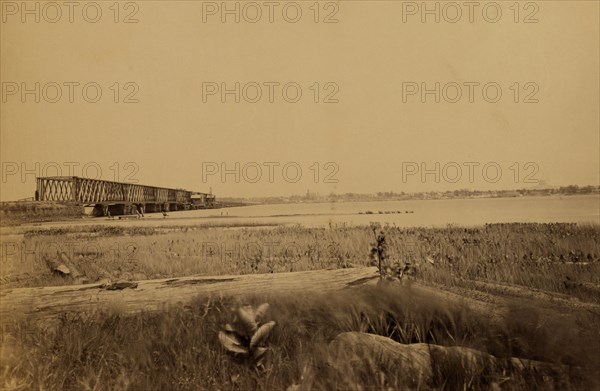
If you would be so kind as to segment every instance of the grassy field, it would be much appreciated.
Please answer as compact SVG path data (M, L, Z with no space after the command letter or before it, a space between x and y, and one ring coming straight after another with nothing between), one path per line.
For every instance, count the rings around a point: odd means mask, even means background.
M98 313L82 315L66 315L60 319L59 327L50 330L24 323L13 326L17 340L6 339L1 370L7 389L101 390L285 390L289 385L301 383L304 390L415 389L503 389L556 389L545 379L531 375L526 377L512 376L509 368L482 369L474 375L460 371L460 363L444 363L430 383L418 384L412 377L401 377L393 372L383 372L370 361L342 372L334 370L328 363L327 343L343 331L363 331L386 336L403 343L427 342L447 346L468 346L490 353L501 359L515 356L571 366L568 376L555 380L561 390L578 389L596 389L599 360L598 317L583 315L569 323L560 320L539 322L534 308L523 308L499 324L466 309L451 311L426 298L409 295L404 290L372 287L322 296L279 297L257 296L234 300L194 300L186 308L175 308L160 314L121 315L113 313ZM278 323L269 341L270 350L262 370L234 361L219 345L217 334L233 318L232 309L240 304L266 302L272 304L268 317ZM576 322L586 322L585 327L578 326Z
M304 390L499 389L599 389L600 314L585 309L569 308L568 314L547 311L535 300L521 301L500 321L465 307L447 308L425 296L417 296L405 287L393 286L368 287L321 295L262 295L222 299L190 298L190 304L158 313L119 314L114 311L63 315L57 327L24 321L4 323L0 387L7 389L106 390L285 390L294 383ZM199 274L209 275L281 272L369 265L369 246L376 240L371 227L340 227L329 229L293 227L259 228L188 227L148 228L97 227L38 230L6 237L2 263L3 289L25 286L59 285L104 279L147 279ZM518 287L580 303L600 304L600 227L566 224L510 224L468 228L457 227L404 229L391 226L379 228L385 232L390 259L413 263L417 268L417 281L468 290L475 281ZM469 346L503 359L515 357L568 366L567 374L551 382L536 373L516 376L507 364L474 372L461 370L461 361L438 363L434 377L424 384L394 371L384 371L374 362L365 361L341 371L330 364L327 346L340 332L361 331L386 336L402 343L428 342L444 346ZM270 302L269 319L278 322L269 341L270 348L262 368L235 361L220 345L216 334L233 318L233 310L241 305ZM61 251L82 274L79 280L52 274L45 261L49 257L57 257Z
M54 221L78 219L84 217L84 208L81 206L71 205L67 205L61 202L47 201L42 202L38 201L19 201L17 202L0 202L0 218L3 226L19 225L25 223Z
M108 226L107 227L64 228L28 231L4 243L3 266L4 287L63 285L84 280L94 282L104 278L131 280L165 278L197 274L211 275L285 272L369 265L368 251L375 238L371 227L303 228L299 227L251 228L206 227L132 228ZM449 227L445 228L414 228L381 227L387 238L390 259L415 264L419 269L420 279L441 284L458 284L463 280L482 280L521 286L570 295L578 298L600 302L595 286L600 286L600 226L567 224L500 224L474 228ZM47 259L58 259L61 251L83 275L78 281L54 275L47 265Z

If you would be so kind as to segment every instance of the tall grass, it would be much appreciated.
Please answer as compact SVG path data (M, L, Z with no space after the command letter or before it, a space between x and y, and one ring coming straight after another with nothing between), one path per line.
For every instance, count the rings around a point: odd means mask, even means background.
M502 383L504 389L550 389L550 383L533 373L526 377L512 375L509 367L486 371L476 378L463 371L459 360L445 363L428 384L416 384L413 379L391 371L383 372L373 361L346 368L343 372L329 365L327 346L340 332L361 331L387 336L401 343L425 342L448 346L469 346L503 358L515 356L571 366L571 372L562 379L553 379L563 389L593 389L600 386L597 381L600 341L598 333L599 319L589 314L580 313L577 322L565 323L561 320L539 322L534 308L527 309L528 316L510 316L499 323L493 323L465 308L449 309L435 303L428 297L414 295L406 288L366 287L324 295L257 295L244 298L211 300L197 298L185 307L172 308L165 312L128 315L106 312L63 316L53 327L23 323L14 326L12 332L17 337L4 340L0 386L18 389L96 390L282 390L293 384L301 384L305 390L412 389L488 389L494 384ZM263 370L233 361L219 343L217 334L231 319L233 309L244 304L256 305L265 301L271 304L269 318L278 321L269 344L271 348Z
M573 308L566 317L545 307L541 317L534 299L529 306L521 301L502 320L492 320L467 308L446 308L429 297L417 295L408 288L393 285L346 290L325 295L262 295L222 299L191 298L188 304L156 313L123 314L113 311L63 314L55 323L38 323L25 320L3 320L0 371L0 389L101 390L284 390L297 383L305 390L493 389L599 389L600 315ZM15 241L17 253L2 259L3 288L74 283L70 278L51 274L45 260L64 250L89 282L102 278L121 279L161 278L195 274L229 274L279 272L367 265L374 234L370 227L342 227L326 228L279 227L270 229L185 227L164 229L152 228L91 228L79 232L75 228L27 233ZM412 229L384 226L388 260L417 264L418 278L426 282L449 285L469 284L472 280L521 285L599 303L597 287L600 283L600 226L563 224L503 224L471 228L457 227ZM463 346L478 349L502 359L517 357L569 366L568 374L549 383L536 372L518 377L507 364L496 368L480 368L476 375L463 369L460 359L436 363L433 379L425 384L395 371L386 370L369 360L342 369L332 366L327 346L339 333L356 330L385 336L404 344L425 342L446 346ZM263 369L237 363L222 349L217 336L240 305L256 305L270 302L269 319L276 321Z
M67 252L87 281L93 282L103 278L132 280L174 277L197 274L218 275L299 271L369 265L368 249L374 240L372 228L339 226L333 229L293 227L229 229L225 228L187 227L171 228L167 231L158 228L92 227L80 232L72 228L25 234L17 245L23 252L3 259L4 287L60 285L71 283L69 279L54 276L46 265L45 259L56 255L56 250ZM600 226L567 224L495 224L481 227L412 228L382 227L386 236L387 250L391 262L400 261L417 265L420 278L433 283L456 284L463 280L484 280L498 283L513 284L569 295L585 300L600 302L598 291L595 287L600 287Z

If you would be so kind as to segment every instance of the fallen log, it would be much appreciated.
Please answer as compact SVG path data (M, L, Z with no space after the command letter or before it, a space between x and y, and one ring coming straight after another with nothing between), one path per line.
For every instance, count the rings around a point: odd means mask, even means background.
M320 293L354 287L376 284L378 280L377 267L358 267L354 268L267 274L204 276L199 275L174 278L135 281L99 282L91 284L28 288L0 289L0 315L3 321L15 319L25 316L32 319L53 318L64 312L84 312L110 308L119 310L125 313L162 310L173 304L185 304L195 296L210 296L214 297L239 296L256 293ZM449 308L459 309L464 307L493 321L502 321L515 305L513 300L497 296L487 295L478 300L477 294L484 295L479 291L453 292L444 287L432 287L419 282L409 281L404 284L399 282L391 283L404 290L409 295L425 298ZM553 309L553 317L561 313ZM518 305L526 305L521 301Z
M278 292L293 293L323 292L365 285L377 279L376 267L356 268L265 274L209 276L195 276L141 281L137 281L137 286L130 286L126 289L106 289L107 283L31 288L20 288L0 290L0 317L4 320L25 316L32 318L52 318L64 312L82 312L108 308L120 310L127 313L159 310L178 303L185 303L197 295L216 296L233 296L254 293L274 293Z

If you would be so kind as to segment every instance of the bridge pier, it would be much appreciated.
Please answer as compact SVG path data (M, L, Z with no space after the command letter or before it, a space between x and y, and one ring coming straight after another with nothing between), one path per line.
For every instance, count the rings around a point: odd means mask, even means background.
M157 203L147 203L145 206L145 208L146 212L151 213L158 213L162 211L161 209L161 205Z
M143 217L146 213L156 213L189 210L193 209L192 204L178 203L169 202L165 203L142 203L120 202L105 202L101 203L95 204L92 214L95 216L102 217L124 215L134 215L138 214Z

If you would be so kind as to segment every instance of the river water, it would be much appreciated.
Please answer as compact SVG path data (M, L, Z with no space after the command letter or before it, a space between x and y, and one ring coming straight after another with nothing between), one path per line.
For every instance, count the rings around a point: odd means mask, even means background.
M168 217L164 219L161 213L150 213L139 219L130 218L124 219L90 218L78 220L33 224L39 226L108 225L142 226L233 225L274 225L297 224L309 227L317 227L341 225L366 225L375 222L403 227L442 227L447 225L474 226L490 223L530 222L545 223L549 222L600 223L600 195L581 195L579 196L557 196L428 200L323 203L304 203L263 205L218 209L169 212Z
M306 226L325 226L344 223L351 225L369 224L371 222L387 223L398 226L444 226L450 224L469 226L480 225L487 223L530 222L571 222L600 224L600 195L583 195L581 196L557 196L428 200L321 203L308 203L260 205L212 210L182 211L170 213L169 219L181 221L191 219L204 222L224 221L239 223L248 222L270 224L290 224L297 223Z

